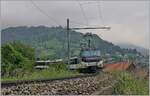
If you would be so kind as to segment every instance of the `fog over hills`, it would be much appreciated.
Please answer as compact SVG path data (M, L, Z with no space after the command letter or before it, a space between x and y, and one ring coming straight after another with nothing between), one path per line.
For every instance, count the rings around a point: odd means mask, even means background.
M121 47L121 48L125 48L136 49L136 50L144 55L149 55L149 49L144 48L133 44L128 44L130 43L126 44L128 43L118 43L117 45Z

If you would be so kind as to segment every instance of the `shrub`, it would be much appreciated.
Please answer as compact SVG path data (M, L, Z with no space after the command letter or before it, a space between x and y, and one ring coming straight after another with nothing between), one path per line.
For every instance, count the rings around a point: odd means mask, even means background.
M147 81L141 78L142 79L136 79L135 77L128 73L124 72L120 72L114 75L118 78L119 81L114 88L113 94L117 94L122 95L120 94L125 95L148 95L149 90L148 85L148 79Z
M55 64L49 65L50 70L53 69L57 71L66 70L67 70L67 64L62 64L64 63L60 64Z
M2 71L2 76L12 76L16 75L16 72L15 72L17 69L28 70L32 69L34 62L33 63L34 59L34 54L33 54L34 52L32 48L26 45L21 43L13 42L14 43L10 43L3 45L2 44L1 52L2 50L1 54L2 52L2 67L1 65L2 69L1 67Z

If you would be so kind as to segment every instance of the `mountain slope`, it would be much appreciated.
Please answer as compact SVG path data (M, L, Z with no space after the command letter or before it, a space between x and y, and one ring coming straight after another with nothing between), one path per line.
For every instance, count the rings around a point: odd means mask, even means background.
M43 26L33 27L19 26L21 27L10 27L2 30L1 37L2 35L1 41L2 39L2 44L4 44L8 42L17 41L19 41L30 44L36 49L36 57L44 58L48 58L52 59L55 58L62 58L66 57L67 49L67 36L66 29L65 29L61 27L47 27ZM94 35L94 39L96 46L100 49L102 54L107 53L112 54L116 54L114 53L118 52L122 54L130 52L136 53L135 50L130 50L122 49L118 46L116 46L113 44L109 42L103 40L98 36L96 34L92 34ZM71 41L71 52L72 56L76 56L79 55L80 49L80 40L81 42L83 38L83 34L79 32L74 31L70 31Z
M126 48L135 49L139 52L146 56L150 55L149 54L149 50L145 48L141 47L131 44L116 44L122 48Z

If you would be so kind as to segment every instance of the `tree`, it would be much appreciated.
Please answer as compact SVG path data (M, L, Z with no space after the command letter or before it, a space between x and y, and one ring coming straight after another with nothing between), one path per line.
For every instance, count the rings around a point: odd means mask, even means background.
M14 42L12 43L8 43L4 45L3 44L1 48L2 58L2 67L1 65L2 69L1 67L2 71L2 76L5 75L5 76L9 76L16 75L15 73L14 75L15 70L19 69L26 70L31 69L34 63L33 64L34 58L34 49L26 45L21 43Z

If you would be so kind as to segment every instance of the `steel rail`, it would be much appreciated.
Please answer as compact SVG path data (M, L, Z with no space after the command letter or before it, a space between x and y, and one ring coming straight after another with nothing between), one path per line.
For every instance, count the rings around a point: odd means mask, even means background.
M15 86L23 84L28 84L37 83L41 83L45 82L43 83L47 82L58 81L59 79L59 81L72 79L83 78L90 77L98 75L98 73L95 73L93 74L79 75L75 76L65 77L58 78L46 79L42 79L28 80L24 80L10 81L2 81L1 84L1 88L10 87L11 86Z

